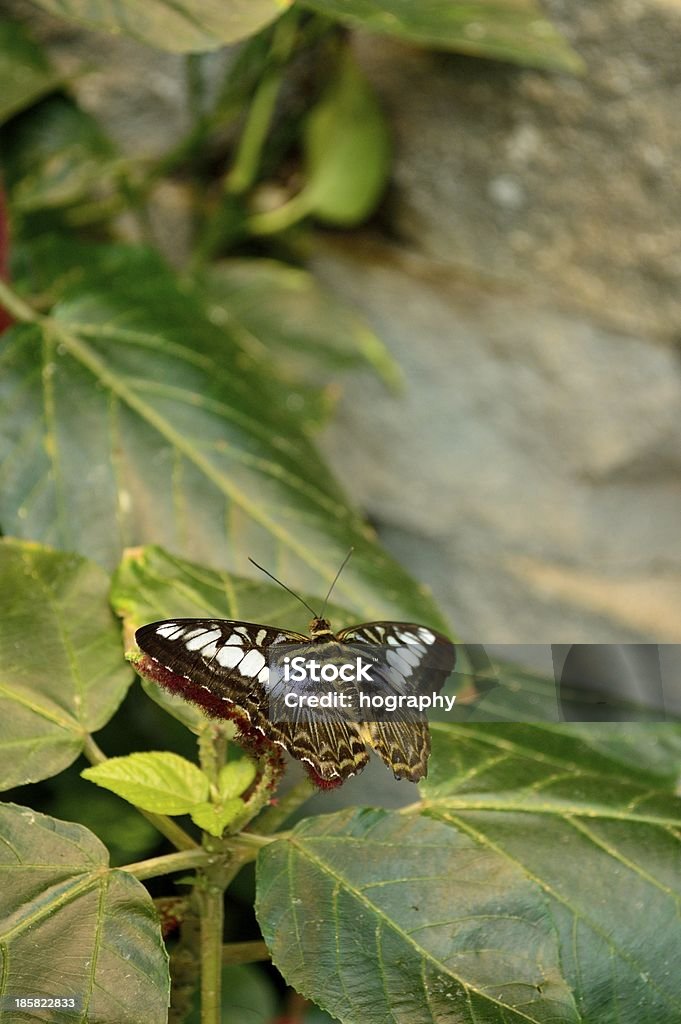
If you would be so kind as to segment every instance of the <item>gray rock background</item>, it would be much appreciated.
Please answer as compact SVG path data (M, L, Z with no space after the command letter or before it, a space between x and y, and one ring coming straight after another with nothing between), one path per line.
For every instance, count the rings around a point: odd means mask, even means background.
M399 400L364 375L347 385L337 416L321 443L356 502L366 508L386 545L420 579L428 581L461 637L469 641L503 643L681 641L681 289L681 1L671 0L546 0L545 6L588 64L582 79L448 54L431 53L378 37L356 36L356 52L385 105L395 138L395 178L378 223L362 234L320 236L313 263L327 285L363 312L404 367L408 388ZM125 151L151 157L169 149L187 128L182 60L124 39L100 36L46 16L26 0L6 0L4 8L26 14L81 98ZM155 224L171 258L176 257L187 228L181 192L168 185L158 194Z
M382 39L357 38L357 51L388 112L395 135L396 167L385 219L394 235L390 242L367 236L321 245L315 263L326 282L364 312L405 368L409 388L402 402L386 397L372 380L357 379L323 445L347 485L375 520L385 543L417 576L428 581L466 640L497 643L669 641L681 640L681 365L678 346L681 305L681 5L675 0L554 0L546 5L589 67L583 80L460 57L427 53Z

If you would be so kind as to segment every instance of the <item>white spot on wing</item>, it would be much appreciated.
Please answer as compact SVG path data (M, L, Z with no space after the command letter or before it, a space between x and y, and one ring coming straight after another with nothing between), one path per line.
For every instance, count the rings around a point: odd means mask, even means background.
M211 659L215 657L218 650L218 646L216 642L211 642L206 646L202 648L201 653L203 657L207 659Z
M179 630L179 626L175 623L167 623L160 626L156 629L156 633L161 636L165 638L170 638L171 634Z
M234 668L243 659L243 648L232 646L224 646L218 650L216 658L220 665L226 668Z
M185 645L187 650L197 650L203 648L207 645L220 638L221 634L220 630L209 630L203 632L200 634L187 641Z
M269 669L266 665L258 674L257 678L258 682L265 684L269 683Z
M258 633L256 639L256 643L258 646L262 645L264 641L267 634L267 629L261 629Z
M184 634L184 639L187 641L195 637L202 635L206 632L205 627L201 626L202 627L195 628Z
M402 642L407 644L414 643L418 643L418 638L413 634L409 632L397 632L397 636Z
M225 644L230 645L235 645L242 646L244 641L244 637L237 633L233 633L225 642Z
M419 663L424 653L423 648L419 645L406 645L399 650L400 655L405 661L413 666L417 666Z
M254 677L258 674L265 664L265 658L258 650L252 649L246 655L240 665L240 672L244 675Z
M423 627L419 629L419 634L422 640L429 644L433 644L436 640L436 636L429 630Z
M391 651L393 650L387 652L386 658L389 665L403 675L411 675L412 669L411 665L404 660L397 651Z

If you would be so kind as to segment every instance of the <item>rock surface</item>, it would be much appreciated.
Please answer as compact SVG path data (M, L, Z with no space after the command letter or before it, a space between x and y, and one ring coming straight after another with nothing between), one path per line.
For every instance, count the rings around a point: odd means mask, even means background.
M332 287L364 311L406 370L409 389L400 403L366 380L355 381L323 443L356 500L368 508L385 542L418 576L429 581L462 636L472 641L507 642L681 641L681 363L678 353L681 283L681 4L673 2L551 0L547 6L589 66L584 79L539 73L462 57L426 53L384 40L358 38L357 53L385 103L396 138L395 180L383 217L398 239L390 246L364 238L323 245L316 259L319 272Z

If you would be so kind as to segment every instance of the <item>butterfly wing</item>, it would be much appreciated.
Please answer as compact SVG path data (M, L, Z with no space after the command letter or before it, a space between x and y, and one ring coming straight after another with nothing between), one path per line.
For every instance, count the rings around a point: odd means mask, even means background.
M323 716L312 714L308 711L287 722L276 723L273 727L278 737L275 741L281 744L291 755L309 768L314 782L323 788L330 788L361 772L369 760L361 725L335 715L331 718L328 710Z
M456 656L454 644L445 636L431 629L413 623L373 622L350 627L338 633L338 641L382 647L384 654L383 664L375 672L378 690L383 694L414 695L439 692L454 668ZM365 742L377 753L398 779L406 778L415 783L427 774L427 764L430 751L430 736L426 716L417 710L398 708L384 720L369 720L360 725L360 733Z
M283 748L292 756L305 764L319 786L334 786L361 770L369 759L356 723L335 715L330 720L302 711L284 721L272 721L268 715L270 703L268 660L274 647L280 644L309 649L311 640L305 635L271 626L233 620L179 618L150 623L136 631L136 642L148 660L138 666L141 673L153 679L165 688L200 706L211 716L235 721L246 738L257 741L258 737Z

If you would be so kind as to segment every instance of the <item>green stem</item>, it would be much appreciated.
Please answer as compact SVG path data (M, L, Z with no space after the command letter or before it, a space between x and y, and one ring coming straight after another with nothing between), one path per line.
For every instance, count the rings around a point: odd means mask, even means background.
M3 281L0 278L0 304L16 321L32 323L37 321L41 318L34 310Z
M193 838L170 817L146 811L141 808L134 808L143 816L180 851L192 851L200 849ZM83 755L94 765L100 764L107 760L107 757L90 734L85 734L83 741Z
M225 841L203 832L203 848L208 857L206 865L198 869L196 893L200 924L201 996L201 1024L221 1024L221 981L222 947L224 924L224 893L232 873L239 870L242 861L237 854L232 863L225 865L224 856L227 849ZM226 756L227 740L223 726L210 721L198 734L198 749L201 768L210 780L213 793L217 794L219 773Z
M246 227L251 235L268 235L278 233L296 224L311 212L311 206L310 197L307 190L303 189L302 191L280 206L275 209L252 215L246 222Z
M236 835L229 837L229 845L230 849L234 849L244 857L248 854L252 860L259 850L282 837L282 833L276 836L242 831Z
M252 98L245 126L241 136L233 165L225 180L225 190L232 195L242 195L251 188L257 177L264 145L270 129L285 68L295 45L298 31L297 18L291 13L286 17L282 18L275 28L270 49L270 68L263 76Z
M209 779L212 787L217 794L220 771L225 762L228 742L225 727L219 723L208 721L198 734L198 747L199 759L202 769Z
M140 880L144 879L200 867L206 864L210 855L203 849L197 847L192 850L186 850L176 853L160 856L123 866L120 870L127 871Z
M247 942L225 944L222 948L222 965L243 964L269 960L270 954L264 941L249 941Z
M234 163L225 180L225 190L232 195L242 195L249 190L256 178L262 152L273 115L283 75L282 69L277 68L264 76L252 101L249 116L240 139Z
M212 884L207 877L199 892L201 977L201 1024L221 1024L221 987L222 941L224 922L224 889L222 885Z
M83 754L90 762L93 765L101 764L107 760L107 756L98 745L91 734L86 733L83 742Z
M314 786L308 778L302 780L294 786L288 792L278 799L276 804L264 810L254 823L257 828L259 837L268 836L275 831L303 804L314 794ZM240 839L245 838L248 833L242 833Z
M180 851L184 851L199 850L198 845L192 837L169 817L151 812L146 811L136 806L136 810L141 814L163 835Z

